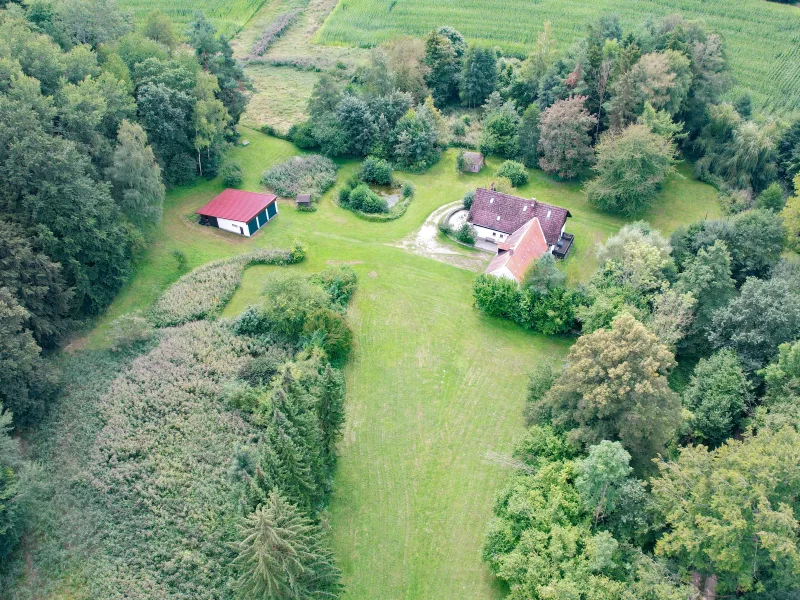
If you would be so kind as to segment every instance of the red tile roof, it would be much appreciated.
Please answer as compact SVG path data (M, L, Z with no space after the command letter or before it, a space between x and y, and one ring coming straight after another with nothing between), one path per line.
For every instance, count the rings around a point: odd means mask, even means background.
M468 220L471 224L508 234L515 232L524 224L534 217L538 218L548 244L555 245L558 241L567 218L571 216L570 212L566 209L534 200L530 200L482 188L478 188L473 199Z
M264 194L232 189L227 189L196 211L196 214L226 219L246 223L266 208L270 204L276 201L276 196L272 194Z
M506 241L498 245L498 253L486 269L485 273L491 273L505 266L520 283L532 261L539 258L548 252L549 247L538 219L534 218L514 232Z

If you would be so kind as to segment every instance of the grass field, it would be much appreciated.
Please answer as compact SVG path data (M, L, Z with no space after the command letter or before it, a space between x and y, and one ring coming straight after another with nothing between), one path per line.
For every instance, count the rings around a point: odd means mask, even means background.
M258 247L284 247L297 238L308 247L308 261L288 268L311 272L342 261L353 265L359 276L359 288L349 312L357 344L347 368L347 421L330 513L336 553L344 572L348 599L488 600L503 594L479 558L493 499L509 473L485 459L487 451L508 452L522 427L522 408L528 373L538 361L560 362L569 348L570 339L535 336L504 321L486 318L472 307L471 285L476 273L407 252L395 244L415 231L436 208L460 198L466 190L487 182L500 161L490 159L489 168L479 175L457 174L454 167L456 152L450 150L436 166L424 175L399 174L416 185L416 196L404 217L389 223L364 222L324 197L316 213L298 213L289 202L281 202L279 216L250 240L196 224L192 212L223 188L217 180L171 191L167 198L163 224L131 281L85 341L89 349L104 347L108 322L118 315L149 306L179 274L172 250L185 252L191 267ZM555 182L537 170L521 194L568 207L573 215L567 229L575 233L577 243L565 266L573 281L585 278L596 266L591 249L625 222L589 207L580 186ZM644 217L667 232L679 224L718 214L714 189L680 175L669 182L660 205ZM231 150L245 169L244 189L258 190L261 171L298 151L286 142L245 129L250 145ZM237 314L259 296L266 273L278 267L252 267L225 311L228 316ZM340 180L355 168L355 163L343 163Z
M449 25L458 29L471 41L500 46L506 51L523 52L530 50L545 22L550 21L562 51L573 41L585 35L585 26L603 14L618 13L625 28L635 27L650 15L659 17L675 13L691 19L702 19L725 38L733 73L737 80L734 96L744 90L750 90L756 105L768 112L783 113L800 112L800 7L760 0L595 0L591 2L574 0L341 0L314 39L322 43L362 46L371 46L402 34L422 36L439 25Z

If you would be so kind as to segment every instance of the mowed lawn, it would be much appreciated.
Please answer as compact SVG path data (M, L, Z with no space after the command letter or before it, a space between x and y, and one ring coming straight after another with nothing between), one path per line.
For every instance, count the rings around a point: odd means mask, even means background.
M510 472L487 458L487 452L508 453L523 427L522 411L528 374L537 362L561 363L572 340L532 335L504 321L486 318L472 307L471 288L475 273L399 249L397 242L417 230L433 209L460 198L466 190L488 182L499 161L489 160L489 168L477 175L455 174L455 151L447 151L441 162L424 175L398 174L416 185L416 196L404 217L389 223L369 223L334 205L327 194L316 213L298 213L290 202L281 202L279 216L250 240L197 224L192 212L223 188L216 180L169 193L163 224L133 277L88 340L90 345L103 345L109 320L132 310L146 308L179 274L173 250L185 252L191 267L258 247L286 246L297 238L308 247L308 261L289 268L311 273L335 263L350 263L359 275L359 288L348 313L355 332L355 351L347 366L347 420L330 514L336 554L344 573L348 599L371 600L379 599L459 600L500 598L502 593L481 561L481 548L494 498ZM595 266L591 245L617 230L625 221L591 209L579 185L558 183L536 170L521 194L568 206L574 215L567 228L580 240L565 267L574 281L586 276ZM682 177L674 177L665 191L662 205L645 216L666 231L717 211L714 189ZM298 151L286 142L245 129L250 145L232 150L246 170L245 188L258 191L261 171ZM265 276L277 267L252 267L224 313L231 317L259 299ZM355 163L345 163L339 179L355 168Z
M701 19L725 38L733 74L737 80L736 95L747 88L760 108L785 114L798 111L800 104L800 7L760 0L543 0L341 0L315 38L320 43L371 46L402 35L423 36L436 27L447 25L455 27L470 41L499 46L505 50L518 53L530 51L545 22L550 21L562 52L575 40L585 35L585 26L605 14L618 13L625 28L639 27L650 16L658 18L680 12L686 19Z

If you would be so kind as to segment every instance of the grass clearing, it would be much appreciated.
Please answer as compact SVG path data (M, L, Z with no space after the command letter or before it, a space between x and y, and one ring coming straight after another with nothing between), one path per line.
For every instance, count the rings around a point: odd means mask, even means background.
M467 189L488 184L502 160L492 158L481 174L460 174L455 171L456 150L451 150L426 174L397 174L415 185L416 194L404 217L387 223L370 223L333 204L329 190L314 213L297 212L291 203L280 201L279 215L250 239L196 224L193 211L223 189L217 180L169 192L163 222L131 280L87 340L89 354L106 345L107 324L121 314L150 306L162 291L180 276L172 250L184 251L190 267L262 248L286 248L297 238L309 249L305 262L288 267L257 266L249 268L222 316L235 316L260 295L266 274L277 268L310 273L338 263L350 263L359 275L359 286L347 316L355 331L355 351L345 371L347 382L347 421L330 513L336 553L344 573L348 599L392 598L457 600L501 598L502 592L479 557L494 496L509 472L485 459L486 451L508 452L522 428L522 407L528 374L537 361L560 362L572 340L534 335L507 322L482 316L472 305L471 287L476 273L407 252L396 245L419 228L436 208L460 199ZM531 182L519 194L568 207L573 215L567 229L576 235L576 246L564 266L573 281L585 278L595 267L591 246L617 230L626 220L598 212L587 204L580 185L556 182L539 171L531 171ZM718 214L714 188L677 176L668 182L663 200L645 217L667 233L679 224ZM244 129L249 146L232 148L230 157L242 163L245 189L257 191L262 171L300 152L289 143ZM357 168L356 162L344 161L338 173L339 183ZM473 256L477 252L451 245L452 249Z
M341 0L315 38L318 42L335 45L372 46L403 34L421 37L440 25L450 25L462 32L468 40L501 47L507 51L520 53L530 51L544 22L550 21L561 52L585 33L585 26L603 14L618 13L625 28L636 27L650 15L660 17L679 12L687 19L702 19L725 38L731 65L737 84L731 95L735 97L745 90L750 90L757 107L780 114L796 113L800 104L800 7L760 0L603 0L588 2L577 0L438 0L434 2L427 0Z

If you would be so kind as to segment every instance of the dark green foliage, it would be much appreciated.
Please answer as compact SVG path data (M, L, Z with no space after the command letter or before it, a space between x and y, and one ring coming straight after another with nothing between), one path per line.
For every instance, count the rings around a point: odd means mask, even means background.
M687 260L675 286L677 292L692 294L696 301L694 316L685 340L678 345L682 353L701 354L706 352L707 338L715 311L725 306L736 295L735 283L731 276L731 259L725 243L719 240L707 248L701 248L696 255Z
M691 435L695 441L713 448L724 442L737 430L746 410L749 396L749 385L736 354L727 348L716 353L708 359L701 359L695 369L689 384L682 394L683 405L691 414L688 425L691 429Z
M777 155L777 163L778 173L786 184L790 185L795 176L800 174L800 119L798 119L785 131L779 141Z
M566 280L566 274L559 270L556 265L555 257L550 253L546 253L540 258L533 261L527 271L521 285L523 289L527 289L538 294L543 295L557 288L565 286Z
M533 168L538 167L538 148L540 135L539 128L539 122L541 111L536 104L531 104L525 111L520 122L519 131L519 151L520 159L526 167Z
M346 142L345 154L356 156L366 155L372 146L378 133L378 128L375 119L366 102L350 95L345 95L337 107L337 126Z
M345 206L355 210L367 213L385 213L389 211L387 201L372 191L366 184L362 183L356 186L349 194Z
M240 163L234 160L230 160L223 163L220 173L223 183L226 187L237 188L241 186L243 179L243 171Z
M784 245L785 231L780 217L772 212L763 210L750 210L726 219L700 221L689 226L676 229L670 239L676 264L679 268L702 248L707 248L719 240L724 241L731 256L731 270L734 278L740 285L748 276L766 277L779 259Z
M475 241L475 233L474 229L470 224L465 222L457 229L453 233L455 239L462 243L469 245L474 245Z
M362 164L359 173L360 179L369 184L382 185L386 186L391 185L393 180L392 175L392 169L390 164L385 160L373 157L367 157Z
M394 144L392 150L393 161L400 168L414 172L424 171L438 161L440 154L440 142L434 117L429 108L421 104L416 109L410 110L399 120L393 134Z
M516 281L484 274L479 276L476 280L473 287L473 294L476 306L487 315L514 319L517 314L521 291Z
M772 182L756 199L756 206L762 209L771 210L777 213L783 208L785 202L782 189L778 183Z
M254 357L241 366L236 377L246 382L251 386L256 387L269 385L273 378L279 371L281 366L288 362L289 356L285 350L277 346L270 346L263 353Z
M496 55L493 49L480 46L474 46L469 48L464 56L460 82L459 96L463 105L472 108L482 105L495 88L497 77Z
M779 345L797 339L800 335L800 269L793 265L783 262L768 280L748 278L742 286L739 295L726 306L717 310L714 314L708 338L713 348L732 348L738 355L746 372L752 373L766 366L777 354Z
M21 479L22 471L27 468L21 453L18 441L11 437L11 430L12 414L4 409L2 402L0 402L0 559L4 558L15 546L22 535L24 526L24 509L26 490L21 488Z
M353 268L348 265L343 265L328 268L312 276L311 281L321 287L328 293L332 307L344 313L357 287L357 276Z
M598 176L587 184L588 200L606 211L617 212L630 216L640 213L654 202L666 178L673 171L675 148L670 140L654 133L644 125L632 125L617 134L606 134L596 148L596 162L593 168Z
M530 426L536 423L544 424L549 420L547 416L539 412L542 399L552 386L555 380L556 376L552 368L549 364L538 363L534 367L530 377L527 390L526 402L524 413L526 420L526 424ZM532 427L529 431L537 430L543 427L549 428L548 424L540 427ZM565 446L566 442L561 438L558 438Z
M520 187L527 184L529 176L525 166L521 163L511 160L506 160L501 166L496 173L496 177L504 177L509 179L514 187Z
M415 194L415 189L412 183L408 182L403 182L401 189L401 194L404 199L410 199Z
M222 102L230 118L230 133L234 133L233 128L239 121L246 108L248 100L246 91L250 85L239 62L233 58L233 51L227 39L221 35L217 35L217 31L202 13L197 13L194 21L189 26L187 33L188 42L194 49L197 57L204 70L209 72L215 76L219 85L218 99Z
M519 133L520 119L512 102L507 102L497 109L490 112L484 122L479 145L480 152L487 156L493 154L506 158L515 158L519 151Z
M352 348L353 340L353 333L342 315L338 312L326 308L322 308L307 316L303 326L303 334L308 341L321 347L332 363L338 364L348 356Z
M475 190L468 190L464 195L462 199L462 204L465 209L468 210L471 208L473 200L474 200Z
M234 564L240 575L236 586L242 598L270 600L302 600L327 597L337 597L341 590L340 575L331 552L327 547L321 529L305 516L297 506L290 503L277 492L273 490L263 505L246 517L239 527L239 541L233 546L237 552Z
M425 58L425 63L428 68L425 78L425 82L438 106L443 106L453 100L457 93L460 72L460 59L450 38L436 32L431 32L425 42L426 53Z

